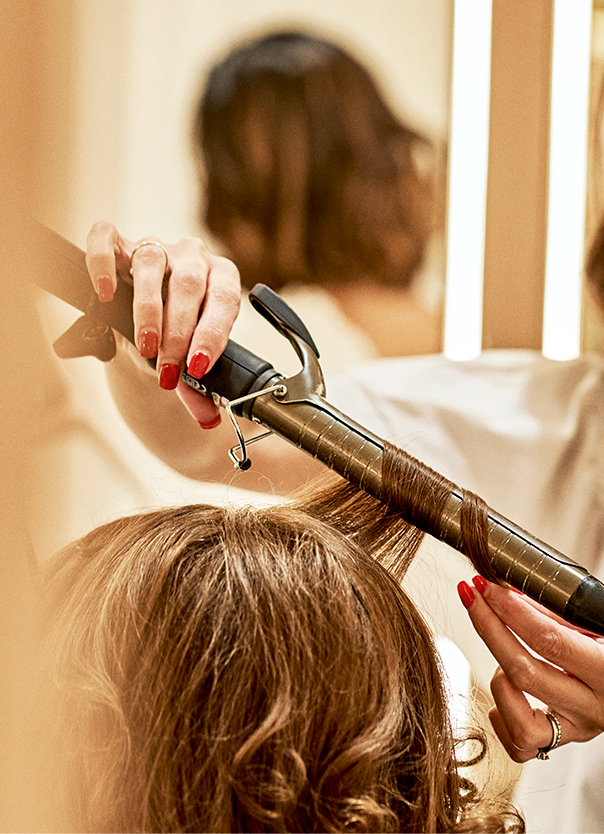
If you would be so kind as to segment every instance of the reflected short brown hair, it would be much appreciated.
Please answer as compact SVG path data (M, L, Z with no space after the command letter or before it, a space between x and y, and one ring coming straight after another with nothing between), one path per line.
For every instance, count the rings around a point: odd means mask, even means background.
M506 815L480 814L480 800L459 774L443 679L433 639L419 612L391 573L380 564L383 557L403 575L421 539L416 532L379 502L338 479L292 503L265 508L198 505L156 511L107 524L65 550L51 567L46 588L46 672L51 689L45 704L57 747L52 763L59 830L96 831L506 831Z
M421 263L433 222L434 206L434 177L421 174L417 162L418 151L430 149L430 143L393 113L369 72L345 50L326 40L300 32L278 32L251 41L233 50L211 70L195 116L194 140L203 164L203 221L237 261L244 286L250 287L259 280L277 290L289 282L339 284L358 278L406 286Z

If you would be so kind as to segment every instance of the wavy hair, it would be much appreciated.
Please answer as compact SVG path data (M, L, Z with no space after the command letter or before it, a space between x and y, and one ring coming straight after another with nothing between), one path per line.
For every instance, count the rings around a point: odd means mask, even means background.
M149 512L106 524L68 548L53 563L46 578L44 722L53 737L51 792L56 814L49 828L83 831L223 831L240 832L521 830L520 821L506 809L495 812L459 773L442 673L431 633L397 579L380 562L387 557L402 577L422 537L386 506L339 479L283 505L264 508L197 505Z
M346 51L331 42L300 32L277 32L248 42L236 48L212 68L194 116L194 144L202 166L203 221L238 264L244 286L249 288L259 280L276 290L293 281L308 284L341 284L357 278L407 287L421 262L435 217L435 175L420 171L419 154L434 151L427 139L404 124L389 107L370 73Z

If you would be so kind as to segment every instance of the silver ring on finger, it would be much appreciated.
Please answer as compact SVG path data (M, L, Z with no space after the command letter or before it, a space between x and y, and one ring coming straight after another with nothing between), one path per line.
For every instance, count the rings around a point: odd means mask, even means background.
M548 746L539 748L536 758L542 761L550 759L548 753L560 746L562 739L562 730L559 718L550 709L543 712L552 725L553 734L552 741Z
M166 271L169 261L168 253L165 247L160 242L152 240L143 240L134 247L131 254L131 264L135 253L140 249L145 246L155 246L159 248L163 251L165 257L165 261L164 272ZM129 270L130 277L133 277L133 270L132 265Z

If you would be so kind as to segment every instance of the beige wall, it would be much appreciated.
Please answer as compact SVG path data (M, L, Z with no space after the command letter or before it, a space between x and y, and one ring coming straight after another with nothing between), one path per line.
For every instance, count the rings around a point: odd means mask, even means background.
M483 348L541 348L547 225L547 195L551 68L552 0L494 0L493 4L488 188L487 188L483 314Z

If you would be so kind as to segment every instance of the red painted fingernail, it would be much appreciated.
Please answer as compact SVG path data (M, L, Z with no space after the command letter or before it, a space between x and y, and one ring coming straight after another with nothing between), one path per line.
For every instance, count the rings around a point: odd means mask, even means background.
M196 379L201 379L206 372L208 368L210 360L208 355L202 351L198 351L193 354L188 365L187 372Z
M220 414L212 421L208 423L199 422L200 427L205 430L211 429L217 427L221 422L221 416Z
M159 373L159 384L162 389L169 390L173 390L177 386L181 373L179 365L166 363L161 366Z
M473 576L473 584L477 591L483 596L488 586L488 582L480 575Z
M98 295L100 302L108 302L113 300L114 295L113 284L112 280L108 277L103 276L98 279Z
M140 345L140 353L143 358L152 358L157 355L159 340L157 333L150 330L143 330L140 335L139 341Z
M461 581L457 587L458 593L462 603L466 609L469 609L473 604L475 600L474 590L464 581Z

